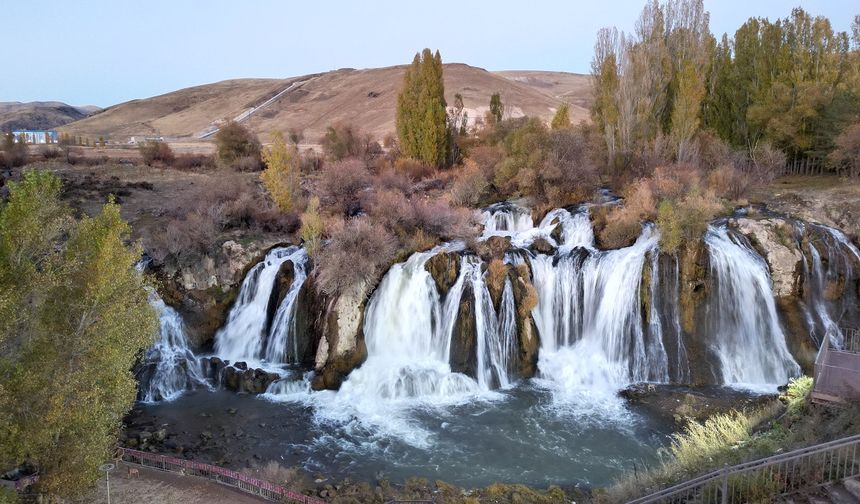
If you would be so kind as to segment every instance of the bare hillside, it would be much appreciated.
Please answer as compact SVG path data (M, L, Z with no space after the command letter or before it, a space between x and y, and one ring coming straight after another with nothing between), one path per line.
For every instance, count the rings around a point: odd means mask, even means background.
M152 98L131 101L111 107L91 117L69 125L64 129L78 135L109 137L118 142L139 135L155 135L179 139L206 139L227 117L248 124L265 142L272 131L303 130L306 143L316 143L330 124L349 123L379 138L395 130L395 105L405 66L362 70L346 69L288 79L247 79L226 81L184 89ZM470 118L482 117L487 110L490 94L500 92L509 116L537 116L549 120L560 103L566 101L572 104L572 117L575 122L588 117L587 108L589 100L586 76L553 72L492 72L462 64L446 64L445 69L446 97L451 104L455 93L461 93Z
M76 107L60 102L0 102L0 132L24 129L52 129L65 124L82 119L99 109L95 107Z

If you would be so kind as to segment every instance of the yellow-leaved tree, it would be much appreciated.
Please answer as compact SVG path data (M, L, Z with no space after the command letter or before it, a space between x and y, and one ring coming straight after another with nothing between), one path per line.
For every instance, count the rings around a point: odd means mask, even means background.
M142 250L137 246L128 246L130 227L120 216L119 206L110 200L97 216L75 219L59 198L62 183L50 172L28 171L19 183L10 184L10 199L0 212L0 411L0 468L32 463L41 474L36 490L51 501L86 494L99 476L98 466L109 458L116 442L122 420L136 397L136 383L131 370L140 349L151 344L157 329L157 316L147 300L144 277L134 268Z
M281 131L277 131L272 134L272 145L263 151L263 160L267 168L259 175L264 186L269 193L273 201L279 209L285 212L291 212L295 205L295 195L298 188L299 176L298 156L294 146L288 146Z

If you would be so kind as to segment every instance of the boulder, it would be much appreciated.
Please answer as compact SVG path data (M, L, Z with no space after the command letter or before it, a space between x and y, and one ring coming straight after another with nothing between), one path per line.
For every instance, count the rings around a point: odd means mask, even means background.
M800 251L796 247L794 237L794 231L791 225L784 220L776 218L756 220L749 218L739 218L732 221L739 231L750 239L751 243L767 262L770 270L773 283L774 294L778 297L786 297L796 295L797 280L802 259Z
M533 251L537 253L552 255L555 251L555 248L549 241L542 237L537 237L532 243L529 248Z

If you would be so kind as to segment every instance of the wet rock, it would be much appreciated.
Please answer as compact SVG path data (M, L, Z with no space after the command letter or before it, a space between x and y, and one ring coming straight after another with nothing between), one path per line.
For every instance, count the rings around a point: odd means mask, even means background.
M536 292L531 283L531 274L527 264L522 264L516 268L512 268L509 273L513 290L514 300L517 311L516 317L518 344L518 361L517 366L519 374L522 378L531 378L536 374L537 370L538 353L540 345L540 338L531 311L533 306L537 301Z
M233 366L237 369L244 371L248 369L247 363L245 362L239 361L241 362L236 362Z
M166 429L159 429L152 434L152 438L156 441L160 442L164 441L167 436L167 432Z
M231 366L226 368L225 368L222 382L225 388L232 391L236 392L240 391L241 375L237 369Z
M205 441L209 441L213 438L213 434L209 431L204 431L200 433L200 438Z
M561 244L563 240L562 239L562 234L563 230L561 224L560 218L556 218L550 223L555 226L550 234L555 241L557 243Z
M538 238L534 240L530 247L530 249L537 253L546 254L552 254L555 252L555 248L553 246L549 241L542 237L538 237Z
M142 431L138 434L138 438L141 443L145 443L149 441L153 436L150 432L146 431Z
M479 241L474 245L474 252L487 262L493 259L503 259L505 254L511 247L511 237L507 236L492 236L485 240Z
M476 348L477 334L474 296L471 285L467 283L464 287L460 301L459 312L455 322L451 339L450 356L449 360L452 371L462 373L472 377L476 377L477 363L477 357Z
M459 274L460 264L460 258L458 254L450 253L439 253L430 258L425 265L425 269L429 272L435 283L440 296L445 296L456 281Z
M795 245L794 231L791 225L785 221L777 218L756 220L747 218L732 219L732 223L743 234L748 237L753 245L766 261L769 267L773 283L774 294L778 297L785 297L795 295L798 275L802 257Z
M362 327L366 294L364 289L360 288L344 293L328 302L322 332L322 339L318 348L327 350L323 357L318 351L316 374L311 386L316 390L326 389L337 390L350 372L365 361L367 354Z

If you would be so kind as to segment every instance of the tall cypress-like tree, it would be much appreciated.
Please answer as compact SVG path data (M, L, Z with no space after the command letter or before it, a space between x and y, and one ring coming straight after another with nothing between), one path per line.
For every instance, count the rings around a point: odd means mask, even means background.
M443 71L441 57L438 51L434 54L427 48L420 54L416 54L411 65L406 71L402 90L398 97L396 121L401 151L406 157L416 159L433 166L442 166L445 162L448 144L446 102L444 96Z

